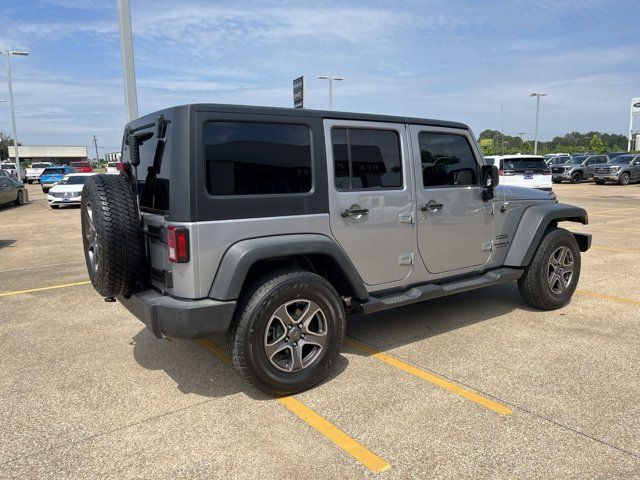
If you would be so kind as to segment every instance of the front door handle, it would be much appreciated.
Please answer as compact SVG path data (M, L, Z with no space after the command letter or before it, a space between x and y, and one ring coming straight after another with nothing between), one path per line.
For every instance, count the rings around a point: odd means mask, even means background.
M352 205L352 207L341 212L341 217L345 218L350 217L359 217L364 215L368 215L369 211L368 209L354 208Z
M433 200L431 200L426 204L420 207L423 212L425 211L434 212L438 210L443 208L444 205L441 203L437 203Z

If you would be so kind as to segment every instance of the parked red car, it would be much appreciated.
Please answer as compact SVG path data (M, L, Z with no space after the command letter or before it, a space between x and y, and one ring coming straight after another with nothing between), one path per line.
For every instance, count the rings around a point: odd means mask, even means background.
M75 162L70 162L69 166L75 168L78 173L89 173L93 172L93 168L90 162L88 161L73 161Z

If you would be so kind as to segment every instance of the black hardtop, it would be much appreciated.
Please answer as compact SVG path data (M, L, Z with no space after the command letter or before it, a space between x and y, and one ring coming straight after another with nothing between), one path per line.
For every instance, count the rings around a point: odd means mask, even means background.
M189 104L172 107L149 114L132 121L130 125L135 128L153 123L158 116L171 110L185 109L197 112L217 112L227 114L233 113L263 115L279 115L291 117L332 119L362 121L394 123L406 123L463 129L469 130L468 126L459 122L410 117L361 113L332 111L260 106L197 103L199 104Z

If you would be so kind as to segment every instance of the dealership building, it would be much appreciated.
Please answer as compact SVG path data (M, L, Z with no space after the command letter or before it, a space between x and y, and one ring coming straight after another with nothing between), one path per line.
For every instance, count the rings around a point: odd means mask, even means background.
M50 162L67 165L73 161L86 161L88 157L86 146L32 146L22 145L18 147L18 151L21 163L29 164L35 162ZM9 161L15 162L15 146L8 146Z

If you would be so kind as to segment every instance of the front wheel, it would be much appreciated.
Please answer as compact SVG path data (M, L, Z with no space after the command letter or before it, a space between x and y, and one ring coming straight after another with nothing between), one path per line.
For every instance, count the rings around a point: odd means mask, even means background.
M529 305L546 310L558 309L566 305L570 300L576 288L579 279L581 264L580 252L575 236L565 229L556 228L548 232L543 238L530 264L518 281L519 290L524 299Z
M575 184L582 182L582 175L580 172L576 172L571 175L570 183Z
M619 178L619 184L622 185L628 185L630 182L630 175L627 173L622 173Z
M24 195L22 191L23 190L19 190L17 194L17 197L15 201L15 205L20 206L24 204Z
M323 278L311 272L296 270L287 270L272 273L260 278L244 295L238 306L233 326L227 334L227 346L234 368L253 385L266 393L277 396L292 394L314 386L326 377L339 355L345 332L345 313L341 302L334 288Z

